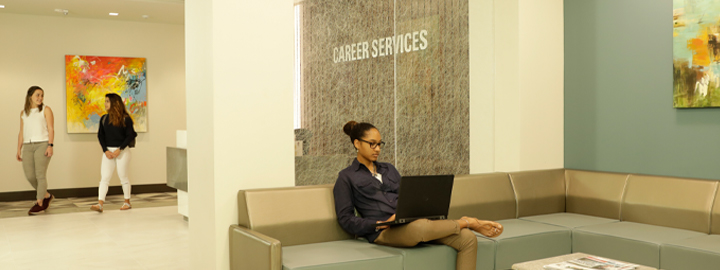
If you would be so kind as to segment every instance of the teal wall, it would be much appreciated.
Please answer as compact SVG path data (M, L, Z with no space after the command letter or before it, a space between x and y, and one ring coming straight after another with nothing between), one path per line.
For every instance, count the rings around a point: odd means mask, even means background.
M565 168L715 179L720 179L720 108L698 109L674 109L672 99L672 0L564 0L565 32Z

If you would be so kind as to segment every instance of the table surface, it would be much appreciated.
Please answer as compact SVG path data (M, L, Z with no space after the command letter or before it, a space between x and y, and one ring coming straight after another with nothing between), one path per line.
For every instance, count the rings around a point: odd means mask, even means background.
M574 254L569 254L555 257L526 262L514 264L512 267L513 270L544 270L543 266L548 264L557 263L569 260L580 258L587 256L595 256L583 253L572 253ZM638 265L636 270L658 270L655 268ZM611 257L607 259L612 259Z

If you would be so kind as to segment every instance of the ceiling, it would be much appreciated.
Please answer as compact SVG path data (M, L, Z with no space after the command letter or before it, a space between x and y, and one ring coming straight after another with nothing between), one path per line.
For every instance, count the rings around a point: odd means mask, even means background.
M99 19L108 20L131 21L150 23L184 24L184 0L0 0L0 5L4 5L6 8L0 8L0 15L5 13L48 16L74 18ZM56 12L55 9L68 11L67 16L61 12ZM110 12L120 13L118 16L109 16ZM148 15L147 19L143 19L143 15Z

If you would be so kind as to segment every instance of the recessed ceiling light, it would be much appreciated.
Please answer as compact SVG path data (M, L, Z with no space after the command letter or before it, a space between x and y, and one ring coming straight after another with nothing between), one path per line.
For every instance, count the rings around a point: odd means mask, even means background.
M0 5L0 8L5 8L5 6L4 5Z
M148 19L150 17L147 15L142 15L143 20L144 19Z
M117 16L120 14L118 13L109 13L110 16Z

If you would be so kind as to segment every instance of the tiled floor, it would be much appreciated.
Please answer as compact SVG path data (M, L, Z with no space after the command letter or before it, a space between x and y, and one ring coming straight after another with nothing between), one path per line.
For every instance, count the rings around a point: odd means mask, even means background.
M50 208L47 209L45 215L91 211L90 206L97 203L97 197L89 197L85 198L57 198L50 204ZM134 209L141 208L167 206L177 206L177 193L173 192L167 193L149 193L133 195L130 201ZM35 201L27 200L29 201L0 202L0 218L27 216L30 208L34 205ZM124 201L123 195L114 195L106 197L104 208L105 211L120 209Z
M147 203L140 203L142 195L132 203L144 204L127 211L107 210L103 214L84 210L91 202L58 201L60 205L46 215L0 218L0 269L23 270L27 269L110 270L114 269L131 270L169 269L174 270L189 269L188 223L177 212L177 206L147 207L156 203L151 197L146 198ZM79 212L56 215L65 209L74 209Z

